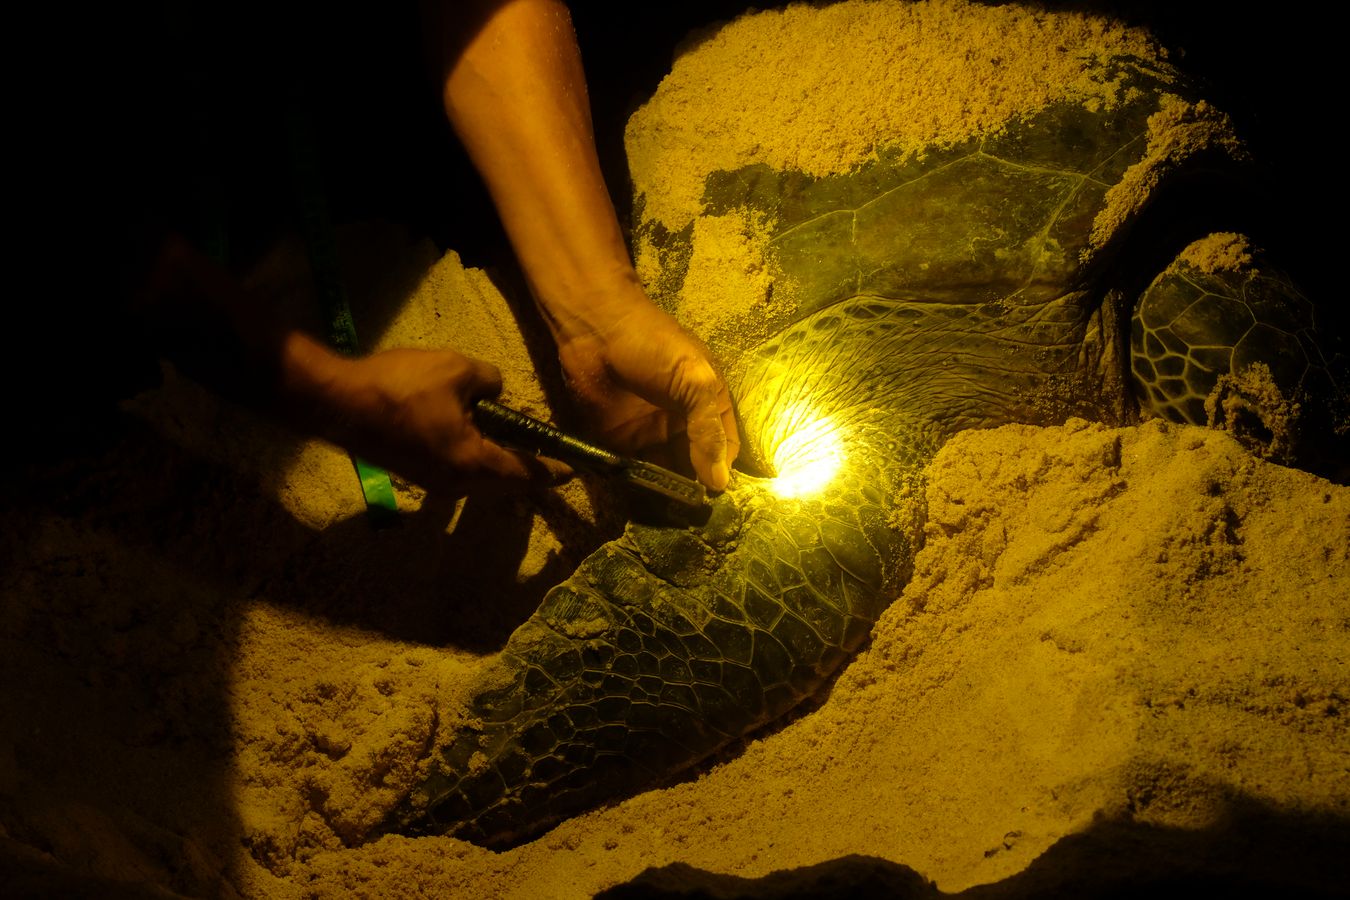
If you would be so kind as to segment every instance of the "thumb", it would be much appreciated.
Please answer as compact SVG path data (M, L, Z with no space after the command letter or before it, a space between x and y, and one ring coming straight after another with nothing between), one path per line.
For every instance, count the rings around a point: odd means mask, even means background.
M568 480L573 474L570 468L558 461L502 447L479 433L472 455L475 463L473 475L469 479L477 493L487 488L548 488L556 486Z
M503 385L501 373L497 367L484 361L472 358L465 359L469 365L467 376L463 383L463 399L471 405L472 400L485 397L496 397L501 393Z

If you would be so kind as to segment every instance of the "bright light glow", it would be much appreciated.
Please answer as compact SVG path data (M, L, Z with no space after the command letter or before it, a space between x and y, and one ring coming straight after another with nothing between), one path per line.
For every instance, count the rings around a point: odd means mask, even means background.
M777 474L772 486L775 493L786 498L797 498L814 494L826 487L841 467L843 460L843 445L837 428L827 417L812 417L799 405L793 405L781 419L777 432L784 435L773 451L771 462Z

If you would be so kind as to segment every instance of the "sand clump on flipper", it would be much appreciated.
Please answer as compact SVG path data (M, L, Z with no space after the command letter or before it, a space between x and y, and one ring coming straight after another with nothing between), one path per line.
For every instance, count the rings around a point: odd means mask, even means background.
M1201 272L1208 274L1223 270L1239 271L1252 265L1254 261L1253 249L1246 236L1230 232L1218 232L1191 243L1182 252L1179 258Z
M1090 245L1085 254L1104 246L1121 226L1145 204L1166 176L1199 155L1206 154L1223 154L1238 162L1249 162L1249 154L1238 140L1230 117L1205 101L1191 102L1175 96L1164 96L1161 109L1149 118L1146 150L1143 158L1129 168L1122 179L1107 192L1105 207L1098 214L1092 228Z

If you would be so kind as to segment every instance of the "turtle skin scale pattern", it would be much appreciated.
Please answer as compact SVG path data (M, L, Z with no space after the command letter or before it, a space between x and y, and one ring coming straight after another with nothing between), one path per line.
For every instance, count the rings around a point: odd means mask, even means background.
M445 754L444 765L421 788L431 801L417 830L444 831L491 846L511 842L596 803L598 792L624 794L652 785L784 713L813 692L864 641L890 593L905 579L910 537L887 526L886 467L859 442L850 450L857 469L825 495L798 502L776 501L764 485L744 478L715 500L709 520L699 528L635 526L587 559L572 577L549 592L537 612L515 633L469 706L467 724Z

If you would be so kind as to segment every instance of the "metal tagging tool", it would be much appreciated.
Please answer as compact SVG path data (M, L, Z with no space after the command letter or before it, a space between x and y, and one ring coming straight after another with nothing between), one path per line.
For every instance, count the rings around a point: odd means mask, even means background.
M472 410L475 424L487 437L509 448L557 459L584 470L599 474L616 476L638 488L664 496L691 508L702 509L708 506L706 490L703 484L651 463L618 455L564 432L549 424L487 399L479 399Z

